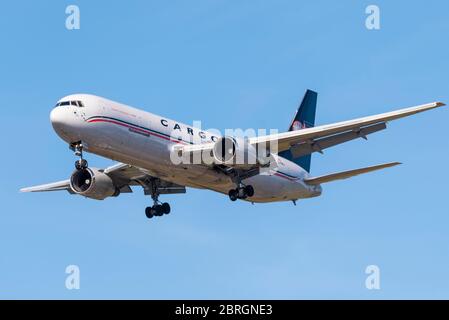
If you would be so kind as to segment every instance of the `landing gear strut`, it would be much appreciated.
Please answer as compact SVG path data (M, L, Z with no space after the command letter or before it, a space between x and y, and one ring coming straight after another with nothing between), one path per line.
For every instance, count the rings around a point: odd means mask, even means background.
M254 188L250 185L248 185L244 186L243 184L239 183L239 186L235 189L231 189L228 193L229 197L231 201L235 201L238 199L245 199L248 197L252 197L254 194Z
M150 219L154 217L155 216L161 216L165 214L169 214L171 210L170 206L167 202L161 203L158 199L160 193L159 193L156 181L154 180L150 180L148 184L146 184L145 188L144 186L145 194L150 194L153 201L153 206L149 207L148 206L145 210L146 217Z
M76 143L72 143L70 146L70 148L73 152L74 150L75 155L79 157L79 161L78 159L75 163L75 166L76 170L80 170L85 169L88 167L88 162L83 157L83 146L82 142L78 142Z

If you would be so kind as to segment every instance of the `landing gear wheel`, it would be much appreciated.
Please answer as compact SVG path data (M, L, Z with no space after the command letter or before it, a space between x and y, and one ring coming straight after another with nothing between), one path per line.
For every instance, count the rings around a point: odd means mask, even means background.
M75 161L75 168L78 170L86 169L88 166L88 162L86 161L88 160L82 159Z
M237 190L233 189L231 189L228 194L231 201L236 201L238 198L238 194Z
M244 199L248 196L247 195L245 191L245 188L241 187L237 189L238 197L240 199Z
M155 215L158 216L162 216L164 214L162 210L162 206L160 205L156 205L155 204L154 209L156 213Z
M147 207L145 210L146 217L149 219L153 218L154 214L153 213L153 207Z
M163 214L169 214L171 209L170 210L170 206L169 204L165 202L165 204L164 202L161 206L161 210Z
M254 188L250 185L248 185L244 187L244 190L247 196L247 197L251 197L254 196Z
M254 196L254 188L250 185L246 185L248 186L241 186L236 189L231 189L228 193L229 197L231 201L235 201L238 199L246 199L246 198Z

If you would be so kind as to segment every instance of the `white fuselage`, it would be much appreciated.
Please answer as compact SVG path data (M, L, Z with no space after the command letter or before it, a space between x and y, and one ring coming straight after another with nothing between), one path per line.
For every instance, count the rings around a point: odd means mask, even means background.
M65 97L59 101L82 101L83 107L72 105L64 105L55 107L52 111L50 116L53 127L59 136L68 143L82 141L86 151L147 170L150 175L181 185L190 187L207 189L227 194L235 185L227 175L220 171L206 165L174 164L171 160L170 156L173 145L216 141L220 137L176 121L118 103L98 96L82 94L77 94ZM274 156L277 163L276 169L268 170L244 180L243 184L251 184L254 188L256 194L247 201L256 202L265 202L294 200L319 196L321 192L321 186L306 185L303 180L309 176L307 172L294 163L279 156Z

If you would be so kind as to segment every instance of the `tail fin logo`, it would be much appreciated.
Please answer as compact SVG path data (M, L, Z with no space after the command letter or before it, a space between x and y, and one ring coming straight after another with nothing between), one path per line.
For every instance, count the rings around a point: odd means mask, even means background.
M294 131L307 128L306 124L304 123L306 122L300 122L299 120L295 120L292 125L292 130Z

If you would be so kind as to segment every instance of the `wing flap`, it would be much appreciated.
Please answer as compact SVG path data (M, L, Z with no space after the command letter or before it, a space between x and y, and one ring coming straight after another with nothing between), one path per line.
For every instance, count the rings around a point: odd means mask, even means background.
M384 122L362 128L359 130L353 130L314 140L309 141L302 143L294 145L290 148L293 157L296 158L316 152L321 152L325 149L345 142L359 138L366 138L367 135L386 129L386 124Z
M317 185L337 180L346 179L358 175L378 170L386 168L395 166L401 164L400 162L390 162L392 163L387 163L368 167L340 172L322 176L309 178L304 180L305 183L312 185Z

